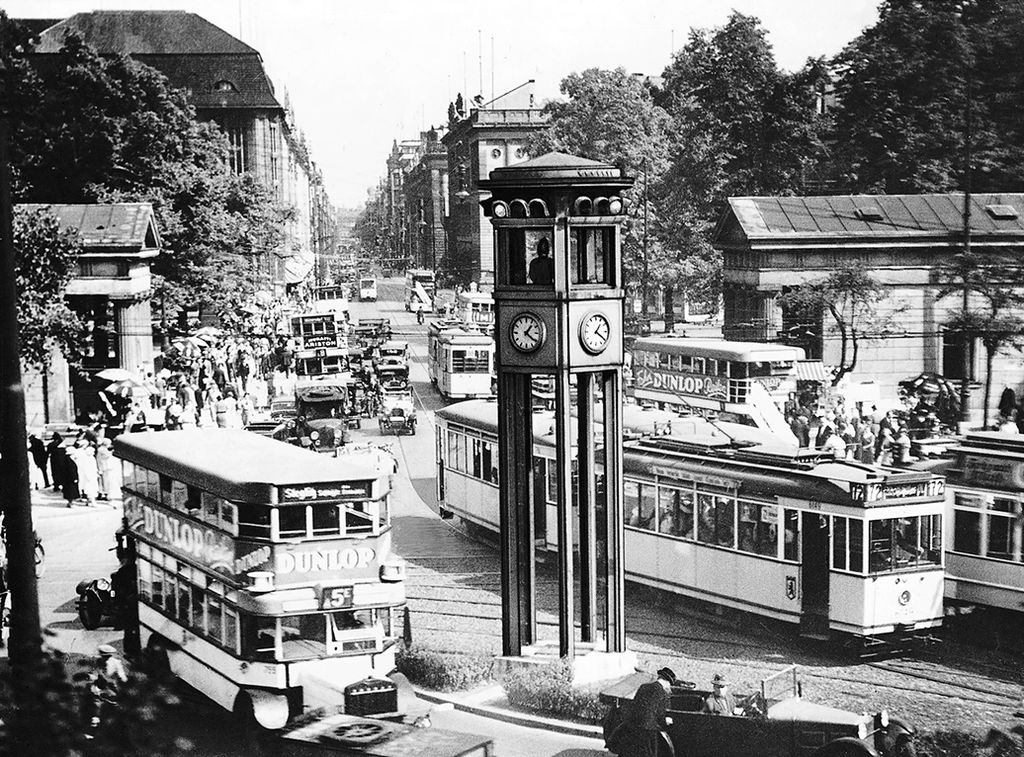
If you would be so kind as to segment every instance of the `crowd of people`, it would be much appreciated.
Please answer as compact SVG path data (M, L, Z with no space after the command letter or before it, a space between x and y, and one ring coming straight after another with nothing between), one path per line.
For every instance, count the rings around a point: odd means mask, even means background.
M33 487L37 489L49 488L62 494L69 508L75 503L83 503L90 506L99 501L109 500L118 496L119 482L110 439L105 436L106 424L96 423L66 435L55 432L45 441L34 433L29 435L28 446L33 465L30 468Z

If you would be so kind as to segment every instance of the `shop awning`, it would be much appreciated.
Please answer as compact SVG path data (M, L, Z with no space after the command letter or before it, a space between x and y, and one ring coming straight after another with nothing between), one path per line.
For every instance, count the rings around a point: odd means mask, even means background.
M803 360L801 361L796 361L796 376L798 381L830 382L832 378L831 372L826 367L821 360Z

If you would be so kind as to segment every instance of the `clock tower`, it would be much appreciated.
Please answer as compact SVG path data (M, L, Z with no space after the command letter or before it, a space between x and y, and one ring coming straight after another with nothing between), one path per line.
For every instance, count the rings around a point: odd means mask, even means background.
M559 656L575 658L577 598L581 641L596 650L602 634L607 652L624 652L621 386L623 358L623 292L620 241L625 202L621 195L634 182L613 165L552 152L521 164L497 169L479 186L492 195L481 203L495 233L495 335L498 379L503 627L503 654L516 657L536 641L534 510L546 503L534 502L532 377L540 375L554 377L558 562L559 584ZM604 585L603 618L599 628L597 586ZM603 450L602 477L597 477L597 450ZM573 553L578 531L578 582ZM599 531L607 548L597 550Z

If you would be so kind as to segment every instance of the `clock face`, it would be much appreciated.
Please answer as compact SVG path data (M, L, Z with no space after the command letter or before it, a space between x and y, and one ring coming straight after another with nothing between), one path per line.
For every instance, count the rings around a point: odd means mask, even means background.
M595 355L601 353L607 346L609 341L611 328L609 321L605 316L599 313L593 313L583 319L580 326L580 336L581 344L587 352Z
M509 327L509 338L514 347L521 352L528 353L536 351L543 344L545 337L545 327L540 318L531 313L522 313L514 318Z

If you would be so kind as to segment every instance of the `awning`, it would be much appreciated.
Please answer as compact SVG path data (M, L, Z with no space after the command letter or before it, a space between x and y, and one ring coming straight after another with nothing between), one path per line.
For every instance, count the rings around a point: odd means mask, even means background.
M826 367L821 360L803 360L801 361L796 361L796 377L798 381L830 382L832 378L831 372Z

